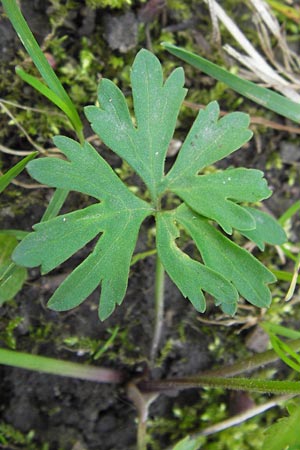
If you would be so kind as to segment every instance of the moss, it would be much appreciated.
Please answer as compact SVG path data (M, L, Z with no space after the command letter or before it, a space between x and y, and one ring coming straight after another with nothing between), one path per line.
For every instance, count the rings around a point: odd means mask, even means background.
M16 349L17 342L16 337L14 333L15 330L20 324L24 319L23 318L19 316L15 316L15 317L8 321L3 332L0 333L0 339L11 349Z
M33 430L27 433L23 433L12 426L6 423L2 422L0 425L0 446L4 448L8 448L32 450L49 450L49 444L46 443L42 444L36 444L34 441L35 434Z
M131 0L85 0L87 5L88 6L94 9L99 8L104 8L108 7L112 9L120 9L127 6L131 6L132 2Z

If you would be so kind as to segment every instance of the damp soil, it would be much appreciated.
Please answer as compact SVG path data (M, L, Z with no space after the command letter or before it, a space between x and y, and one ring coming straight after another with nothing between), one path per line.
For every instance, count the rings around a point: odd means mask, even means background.
M27 282L12 302L5 303L0 310L0 344L4 347L9 345L7 327L15 319L22 318L12 333L17 350L66 360L92 364L126 371L129 377L139 376L146 368L149 361L152 340L154 316L154 284L155 258L151 257L141 260L132 267L127 293L123 303L109 319L102 323L98 320L97 313L99 290L95 291L80 307L66 313L57 313L46 308L47 301L63 278L90 252L93 242L66 263L42 278L37 268L29 270ZM21 443L15 436L7 445L0 431L0 448L10 449L89 450L128 450L136 448L136 410L127 397L124 386L116 386L36 373L16 368L0 366L0 423L9 425L26 436L31 432L31 441ZM252 328L237 335L236 328L210 326L201 323L194 309L180 294L171 281L167 278L164 320L158 365L152 373L153 377L160 378L195 374L223 364L228 364L251 353L245 346ZM67 16L57 34L67 35L68 46L73 58L78 54L78 39L84 36L90 38L95 31L102 32L109 53L126 58L128 52L136 53L138 49L149 44L149 37L144 31L145 23L150 25L150 38L157 39L163 27L172 25L179 40L181 30L176 12L156 7L158 2L148 1L148 9L141 10L139 3L127 11L93 10L86 6L75 7ZM299 145L299 139L284 133L268 129L258 136L259 146L254 142L224 161L221 165L253 167L264 171L275 194L264 205L277 217L300 197L299 179L291 185L291 171L299 170L300 161L295 150ZM0 227L30 230L33 224L39 221L51 196L50 189L28 189L12 184L1 196ZM2 17L0 24L0 59L2 73L13 80L13 68L21 54L18 41L7 20ZM150 411L151 418L157 417L174 418L174 403L178 407L200 405L202 392L186 391L175 396L161 395L153 404ZM51 3L25 0L21 2L25 14L40 44L50 31ZM28 142L12 127L3 138L3 146L28 150ZM64 206L65 212L86 206L90 199L73 192ZM144 226L135 251L140 252L147 250L151 239L151 222L146 222ZM93 359L92 345L98 342L98 351L111 336L116 329L116 338L97 360ZM19 157L1 154L2 167L6 170L18 161ZM169 434L155 435L157 449L171 445ZM116 169L122 163L104 148L97 147ZM218 314L209 298L204 319L214 319ZM197 20L192 15L187 19L190 35L197 35ZM269 162L277 155L282 156L280 168ZM6 87L1 95L13 99L13 90ZM300 224L296 217L292 228L296 239ZM18 179L25 183L33 182L24 172ZM221 352L217 342L221 342L225 349ZM193 80L188 79L186 83L193 87ZM229 409L229 399L224 397Z

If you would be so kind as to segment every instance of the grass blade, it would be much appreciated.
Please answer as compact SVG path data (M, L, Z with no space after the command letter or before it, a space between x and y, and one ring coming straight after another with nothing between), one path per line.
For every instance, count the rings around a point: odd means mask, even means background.
M67 115L72 122L72 111L69 106L69 105L64 102L54 91L48 88L48 87L35 77L26 73L26 72L19 67L16 67L16 72L19 77L28 84L33 87L36 91L40 92L43 96L47 98ZM73 122L72 125L75 130L77 125L77 124Z
M274 275L275 275L278 280L283 281L289 281L291 282L293 278L293 273L287 272L288 271L275 270L271 270ZM300 275L298 275L296 281L297 284L300 284Z
M280 224L280 225L284 226L287 221L293 217L299 210L300 212L300 200L292 204L282 215L278 220L278 221Z
M57 216L68 195L69 191L65 189L59 188L57 189L56 189L44 214L41 220L43 222L51 219Z
M213 63L193 53L168 43L162 43L163 47L172 54L216 79L223 82L240 94L248 98L256 103L285 117L298 123L300 122L300 105L273 91L256 85L256 84L232 74Z
M0 194L10 183L24 168L28 162L34 158L39 153L37 152L33 152L27 156L9 170L3 175L0 178Z
M103 383L112 383L117 384L123 382L123 375L120 371L82 364L36 355L9 350L0 348L0 364L2 364L34 371L62 376L69 377Z
M42 77L48 86L54 93L58 97L68 106L68 113L65 111L74 127L80 140L83 138L82 131L83 127L79 116L73 103L46 58L35 39L24 18L15 0L2 0L4 9L8 17L20 39Z

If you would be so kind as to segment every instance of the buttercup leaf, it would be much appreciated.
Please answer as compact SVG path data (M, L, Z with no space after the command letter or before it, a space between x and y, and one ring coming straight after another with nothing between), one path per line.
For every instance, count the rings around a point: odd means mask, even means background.
M216 101L210 103L207 107L199 112L197 117L181 148L175 163L167 176L168 183L173 183L188 176L193 176L206 167L227 156L239 148L251 138L252 134L248 127L250 120L248 115L240 112L230 113L218 121L220 110Z
M99 316L101 320L104 320L114 311L116 303L120 305L125 295L128 281L131 258L134 250L138 233L141 223L145 216L145 212L135 211L125 215L123 211L109 211L108 207L103 216L103 233L94 250L71 274L62 284L53 295L49 302L49 307L56 310L67 310L73 308L86 299L89 294L101 283L101 295L99 307Z
M176 69L163 84L162 68L157 58L146 50L141 50L136 58L132 68L131 77L135 115L136 119L136 128L132 122L124 95L111 81L104 79L100 82L99 91L99 98L100 108L91 106L85 108L86 117L90 120L92 128L111 149L130 164L145 182L155 201L159 192L164 173L164 163L169 144L173 135L180 106L187 90L182 87L184 82L184 74L181 68Z
M134 249L139 228L144 218L153 211L150 206L132 194L98 153L87 143L82 147L70 138L58 137L54 141L70 161L64 161L59 159L47 158L36 160L34 165L29 165L28 170L36 179L51 186L76 190L104 200L102 202L89 206L82 210L63 215L36 225L33 233L29 234L16 249L13 255L14 261L28 267L34 267L40 265L43 273L48 272L64 261L96 236L102 233L99 241L91 255L74 270L54 294L48 303L51 308L57 310L67 310L78 305L101 283L102 287L100 300L99 315L102 321L112 313L116 304L121 304L126 291L130 262Z
M147 216L154 215L156 222L156 239L158 255L168 275L199 312L204 312L206 305L204 292L209 293L226 314L235 314L239 294L254 305L264 307L270 304L271 298L268 284L276 279L257 259L227 238L209 222L216 221L227 234L236 229L263 248L264 241L281 244L286 236L273 219L248 206L243 206L243 202L258 202L271 195L261 171L251 169L234 168L209 174L202 173L205 168L233 152L250 139L249 118L245 113L234 112L218 120L219 107L214 101L199 113L170 171L165 174L165 158L176 124L178 112L186 92L184 88L184 74L181 68L174 70L164 83L161 65L156 57L146 50L141 50L136 57L131 72L131 80L135 118L131 117L124 95L116 85L104 78L99 85L99 106L89 106L84 110L93 128L103 142L132 167L144 182L151 197L151 202L146 202L131 192L109 165L89 143L79 144L71 139L59 135L54 141L66 158L44 158L29 162L27 168L33 178L52 187L81 192L94 198L97 202L79 211L64 214L34 226L34 231L24 238L14 251L13 258L18 264L30 267L40 266L44 274L65 261L94 238L99 238L89 256L76 267L51 297L48 305L55 310L63 311L77 306L101 284L99 316L103 321L125 297L131 261L141 224ZM179 248L176 241L180 234L180 227L184 227L199 249L202 260L192 259ZM177 195L182 203L173 210L163 210L164 198L170 192Z
M242 296L252 304L259 307L266 307L270 305L271 297L267 284L276 281L275 276L251 254L231 241L216 229L206 220L199 216L183 204L177 209L176 218L185 228L191 236L195 242L207 267L212 269L223 275L226 279L231 281Z
M262 172L257 170L240 168L238 169L230 169L212 174L178 179L176 183L172 183L170 189L182 198L189 206L200 214L209 218L216 220L227 233L232 233L232 228L236 228L240 230L250 230L255 228L256 224L255 220L251 214L244 208L234 202L252 202L261 200L270 196L271 192L268 188Z
M202 289L214 296L219 304L227 304L233 306L235 310L238 297L237 292L230 282L225 279L222 275L194 260L178 248L175 241L179 236L179 231L175 224L175 218L174 213L165 212L157 215L157 247L158 253L165 268L170 277L178 287L182 293L184 297L187 297L198 311L204 312L206 307L205 300Z
M263 251L265 247L265 243L276 245L283 244L287 239L286 235L284 231L277 221L271 216L255 208L249 207L245 207L243 208L251 214L255 221L255 228L252 230L246 230L240 231L244 236L256 243L259 248Z

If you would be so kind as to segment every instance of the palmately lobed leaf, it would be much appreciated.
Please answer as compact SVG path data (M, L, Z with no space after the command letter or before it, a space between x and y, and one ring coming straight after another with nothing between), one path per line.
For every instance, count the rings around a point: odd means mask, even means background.
M108 164L88 142L85 142L83 146L72 139L62 136L58 136L53 139L55 144L69 160L64 160L57 158L41 158L28 164L27 169L30 175L37 180L42 183L52 187L61 188L77 191L91 196L99 200L112 199L116 202L120 201L120 208L126 207L127 196L132 201L136 200L137 208L143 204L145 208L149 207L146 202L143 202L133 195Z
M44 274L50 271L66 260L81 248L89 242L102 231L102 226L103 204L95 204L84 209L60 216L45 222L42 222L33 226L34 232L28 235L17 248L14 253L13 258L16 263L31 267L41 266L41 272Z
M99 84L99 99L100 107L90 106L85 108L86 115L93 129L101 138L103 142L122 158L127 161L143 180L151 193L153 201L157 200L164 174L164 166L167 150L175 129L178 112L186 92L183 87L184 81L184 73L182 68L175 69L164 83L161 64L155 56L145 50L141 50L136 57L131 72L131 78L136 126L132 122L124 95L111 81L104 79Z
M103 79L99 87L99 106L90 106L85 109L86 115L101 140L132 167L145 183L151 196L151 203L147 203L133 194L96 150L87 142L82 146L73 140L62 136L56 137L54 141L66 158L42 158L28 164L28 172L37 180L52 187L78 191L95 198L99 202L81 210L62 215L34 226L34 232L25 237L14 252L13 259L22 266L33 267L40 265L43 273L55 268L97 236L98 241L90 254L65 280L50 299L49 306L60 312L77 306L101 284L99 316L102 321L122 302L127 288L130 264L141 225L146 216L154 215L156 220L156 238L158 254L166 271L185 297L189 299L197 310L203 312L207 306L203 292L209 293L226 314L235 314L239 294L255 306L264 307L269 305L271 298L268 284L275 281L273 274L248 252L238 246L218 231L210 221L215 221L227 234L236 229L263 249L264 242L281 243L285 240L284 232L272 218L242 203L260 201L272 195L261 171L250 169L236 168L205 175L201 173L206 167L229 155L250 139L249 118L245 113L234 112L219 119L219 108L216 102L211 103L199 113L170 171L165 175L165 160L168 147L173 135L180 106L186 93L183 69L175 69L164 83L161 65L156 57L144 49L137 54L132 68L131 79L135 119L132 119L124 95L116 85L109 80ZM185 254L176 244L182 226L195 242L202 259L198 261ZM161 211L162 197L170 192L177 195L183 202L180 206L171 211Z
M249 128L250 119L247 114L239 112L235 112L228 114L219 120L220 111L218 102L214 101L208 104L206 108L200 110L181 148L175 163L167 175L168 184L171 185L187 177L195 175L207 166L211 165L229 155L238 149L248 141L252 137L252 133Z
M41 182L54 187L60 187L85 193L97 198L103 202L89 206L84 209L63 215L34 226L34 232L25 237L13 254L14 261L29 268L41 265L42 273L48 272L66 260L96 236L102 234L93 251L65 280L50 299L49 306L53 309L62 311L78 306L100 283L102 287L99 310L99 315L102 321L111 314L117 304L121 304L126 291L131 260L140 226L145 217L153 212L151 206L131 193L106 162L89 143L85 143L84 148L70 138L57 137L54 142L70 160L66 161L56 158L45 158L37 160L35 165L29 165L30 174Z
M252 230L246 230L240 231L244 236L256 243L260 250L264 251L265 247L265 243L276 245L281 245L287 241L287 237L284 231L277 221L269 214L264 213L264 212L252 207L245 206L244 209L251 214L255 221L255 228Z
M271 272L250 253L230 240L217 230L206 220L184 205L182 205L177 209L176 218L184 227L194 240L206 266L214 270L233 283L240 295L254 305L260 307L266 307L270 305L271 299L271 294L267 284L275 282L276 278Z
M237 292L233 285L222 274L217 272L212 268L205 266L199 262L191 258L177 247L175 241L179 236L179 231L175 223L176 217L173 212L165 212L157 214L157 246L158 254L168 274L178 287L182 293L184 297L188 298L196 309L201 312L205 312L206 304L202 290L207 292L217 299L218 303L222 305L227 313L234 314L238 298Z
M144 211L135 210L124 215L124 211L110 211L108 206L108 210L103 215L103 234L100 238L93 251L67 278L56 291L49 301L49 307L58 311L63 311L68 310L77 306L89 296L100 283L101 285L101 293L99 307L99 319L104 320L111 315L117 305L121 304L126 292L132 255L135 247L140 226L146 215Z
M271 193L263 176L263 172L252 169L239 168L237 169L228 169L221 172L205 175L183 178L176 183L172 183L170 189L174 192L194 210L198 213L219 223L226 233L231 234L234 227L240 230L251 230L255 228L256 224L255 220L248 210L238 204L237 202L255 202L269 197Z

